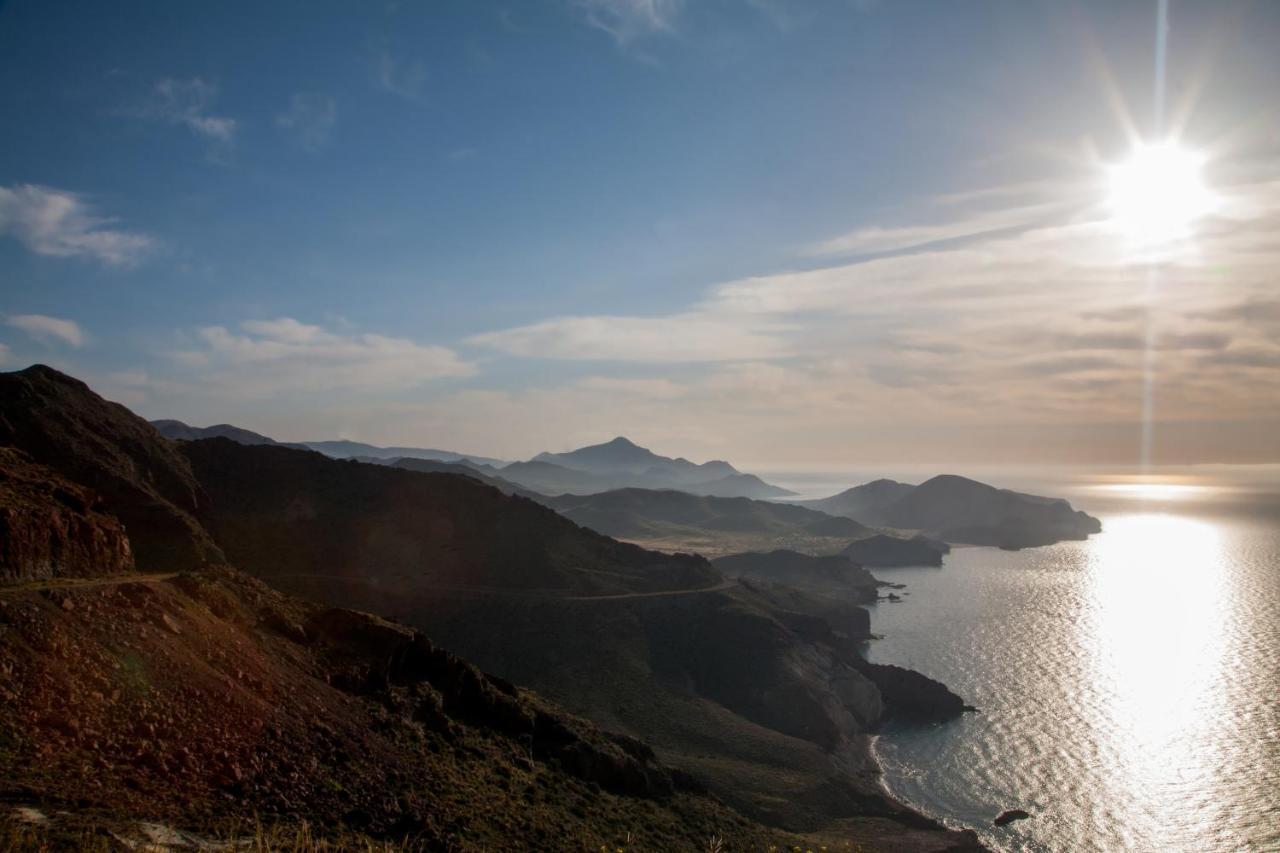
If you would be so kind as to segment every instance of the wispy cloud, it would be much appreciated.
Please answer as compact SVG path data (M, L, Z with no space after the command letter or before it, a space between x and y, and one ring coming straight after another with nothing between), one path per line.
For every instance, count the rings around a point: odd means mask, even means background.
M173 359L191 371L193 378L229 396L258 397L284 393L338 390L374 392L410 389L435 380L473 375L475 368L450 349L374 333L346 334L286 317L275 319L244 322L234 331L220 325L198 329L195 344L172 354Z
M783 324L762 322L746 328L737 318L725 318L706 311L657 318L606 316L563 317L511 329L477 335L468 339L468 343L523 357L656 363L688 363L784 357L787 353L786 345L776 335Z
M144 116L188 129L193 134L209 143L211 156L219 156L233 146L239 123L233 118L213 114L211 110L219 92L217 85L197 77L188 79L164 78L155 83L149 99L141 111Z
M0 234L9 234L38 254L59 257L85 257L118 266L134 262L154 246L154 239L144 234L120 230L113 227L115 220L95 215L87 201L77 193L29 184L22 184L9 187L0 187Z
M5 318L5 324L22 331L34 339L43 342L59 342L75 348L83 347L88 342L88 337L77 323L71 320L38 314L11 315Z
M467 342L519 357L627 362L648 374L642 378L577 380L572 386L530 392L502 402L485 398L487 411L532 405L553 419L556 405L608 411L617 425L630 416L702 438L726 429L747 442L747 429L765 445L764 437L795 429L795 412L838 444L841 436L888 430L906 447L904 425L948 424L947 430L968 430L985 454L1000 454L1000 445L978 436L984 424L1006 437L1059 425L1064 456L1092 454L1085 424L1132 424L1141 416L1146 371L1154 370L1157 385L1157 416L1168 424L1212 417L1225 423L1261 423L1280 419L1280 312L1274 294L1280 188L1262 184L1234 188L1249 201L1199 223L1196 240L1159 259L1134 251L1123 234L1095 215L1048 216L1027 222L1045 209L1012 193L977 195L939 223L865 232L841 247L883 251L829 266L742 278L709 287L695 300L665 316L566 316L474 336ZM1116 458L1138 431L1107 427L1110 447L1100 451ZM940 426L926 440L945 448ZM887 433L874 433L881 446L893 444Z
M276 116L276 126L293 134L303 148L314 153L325 147L331 139L337 120L337 104L335 98L319 93L297 93L292 96L289 108Z
M406 60L395 57L388 51L384 50L377 55L375 71L377 84L384 90L408 100L417 101L422 98L427 80L427 71L425 65L419 60Z
M626 44L640 37L671 31L683 7L683 0L571 0L571 4L589 25L608 33L620 44Z

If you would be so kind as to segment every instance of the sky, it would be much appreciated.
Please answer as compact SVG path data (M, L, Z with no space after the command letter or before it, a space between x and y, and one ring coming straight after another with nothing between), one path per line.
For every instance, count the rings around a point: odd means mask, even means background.
M1162 75L1158 74L1156 2L915 2L911 0L592 0L201 3L0 1L0 370L50 363L147 417L236 424L284 440L349 439L520 458L626 435L663 453L779 467L889 463L1187 464L1280 462L1280 3L1171 2ZM1176 235L1153 242L1117 221L1113 170L1139 145L1168 139L1200 158L1208 202Z

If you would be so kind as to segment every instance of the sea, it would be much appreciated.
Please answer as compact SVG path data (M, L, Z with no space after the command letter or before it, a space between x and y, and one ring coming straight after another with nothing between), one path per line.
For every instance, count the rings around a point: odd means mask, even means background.
M876 739L886 787L897 798L953 827L974 829L991 849L1001 851L1280 851L1280 466L1217 466L1135 472L953 470L1018 491L1062 497L1102 520L1103 532L1087 540L1013 552L983 547L956 547L939 568L876 569L878 578L905 585L901 602L873 605L870 660L907 666L939 679L979 710L952 722L930 726L889 725ZM925 470L867 470L838 472L771 472L769 478L808 496L824 496L879 475L919 483ZM992 820L1006 809L1024 809L1031 817L997 828Z

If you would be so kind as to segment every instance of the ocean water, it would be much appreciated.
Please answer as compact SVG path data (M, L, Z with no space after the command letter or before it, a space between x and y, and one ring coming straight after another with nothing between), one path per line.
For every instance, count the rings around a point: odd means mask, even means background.
M1105 531L1089 540L1011 553L988 548L957 548L940 568L880 569L878 577L907 585L905 601L873 606L871 659L910 666L945 682L979 710L947 725L888 728L876 742L887 786L895 796L952 825L975 829L992 849L1007 851L1199 851L1280 850L1280 479L1274 470L1222 470L1150 478L1076 475L997 483L1065 498L1102 519ZM1005 808L1025 808L1033 817L998 829L990 821ZM791 478L811 494L833 489Z

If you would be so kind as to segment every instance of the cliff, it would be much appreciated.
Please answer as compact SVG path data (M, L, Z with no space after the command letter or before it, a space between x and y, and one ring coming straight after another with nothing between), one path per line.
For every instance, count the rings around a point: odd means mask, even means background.
M36 464L25 454L11 447L0 447L0 583L24 582L71 577L91 577L128 573L134 569L133 555L122 524L112 515L102 510L101 500L94 493L61 477L49 468Z

